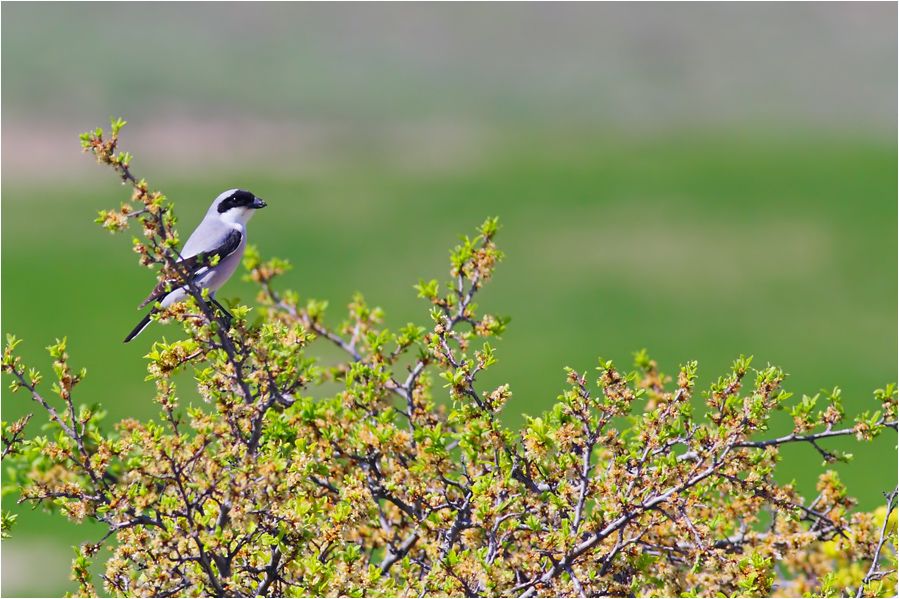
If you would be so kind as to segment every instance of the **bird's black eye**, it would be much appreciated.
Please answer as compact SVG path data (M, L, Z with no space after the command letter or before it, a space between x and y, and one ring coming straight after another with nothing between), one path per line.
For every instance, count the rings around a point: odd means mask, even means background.
M219 213L223 213L235 207L246 207L253 203L255 196L250 192L243 190L237 190L228 197L223 200L219 205L217 209Z

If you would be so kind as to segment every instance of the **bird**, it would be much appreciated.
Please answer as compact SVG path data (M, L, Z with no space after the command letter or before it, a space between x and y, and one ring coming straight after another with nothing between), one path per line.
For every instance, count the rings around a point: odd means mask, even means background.
M230 321L231 315L215 298L216 291L228 281L241 261L246 245L246 224L257 210L266 207L266 203L251 192L241 189L229 189L215 198L203 219L190 236L181 251L178 263L180 270L187 272L193 285L201 289L208 289L210 301L223 312ZM141 309L152 303L158 302L126 337L124 343L130 342L150 324L152 315L188 297L190 293L182 278L173 277L161 280L137 309ZM216 256L219 261L214 265L210 264Z

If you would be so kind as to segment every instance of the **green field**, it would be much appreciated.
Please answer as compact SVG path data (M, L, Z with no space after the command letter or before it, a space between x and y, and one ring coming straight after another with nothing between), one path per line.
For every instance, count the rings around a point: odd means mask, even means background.
M799 394L841 385L849 415L872 407L871 391L896 377L896 151L893 145L811 135L671 135L614 140L599 134L572 136L518 132L476 164L444 171L409 173L371 155L349 155L337 169L292 180L280 172L208 173L202 178L167 179L165 173L139 171L175 199L183 232L190 230L219 190L238 185L250 189L270 204L250 225L251 240L265 254L289 258L296 266L281 282L306 296L329 300L334 323L356 289L386 310L388 324L427 323L427 308L411 287L420 278L446 278L448 248L489 214L500 216L503 227L498 241L507 256L479 303L484 309L513 318L498 348L499 363L488 382L509 381L514 394L506 412L509 423L548 407L564 384L562 367L592 370L599 355L629 366L632 352L646 346L667 373L688 359L699 359L702 384L718 376L740 353L753 354L757 364L776 363L790 373L787 388ZM50 370L42 347L66 334L73 362L89 369L77 399L107 407L111 421L126 416L149 418L156 414L142 356L155 338L179 336L177 328L155 325L127 347L120 340L141 315L134 308L154 281L151 273L137 267L129 236L111 237L91 222L97 209L116 205L124 193L111 174L103 184L4 186L2 224L2 329L25 339L24 353L30 362ZM3 547L7 556L27 555L44 538L63 549L41 555L47 574L33 581L33 593L58 593L66 589L67 545L98 538L97 529L80 529L19 506L20 523ZM872 445L838 444L855 452L855 461L838 469L865 509L879 504L881 491L893 485L896 469L895 434L890 432ZM786 449L780 476L811 494L820 457L808 447ZM32 409L25 396L3 395L4 421ZM252 304L253 288L235 279L221 294ZM188 376L180 388L186 400L193 397ZM85 170L99 168L85 157Z

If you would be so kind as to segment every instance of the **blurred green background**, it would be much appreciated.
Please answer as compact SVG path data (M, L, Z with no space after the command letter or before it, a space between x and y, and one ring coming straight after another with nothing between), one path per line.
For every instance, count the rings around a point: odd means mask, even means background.
M129 119L122 146L136 155L134 170L176 201L183 233L190 231L217 193L238 186L250 189L271 205L251 223L251 243L296 265L281 284L331 302L332 322L357 289L386 310L388 324L427 323L427 309L411 288L419 278L446 278L448 247L489 215L500 215L504 227L498 241L508 257L479 302L484 309L513 317L491 380L512 383L509 422L548 407L564 384L563 365L591 371L599 355L629 366L633 352L645 346L669 374L688 359L699 359L703 384L715 379L741 352L789 371L788 389L800 394L840 385L850 415L871 408L871 390L897 377L896 4L506 4L424 5L5 3L2 10L2 331L25 338L24 356L48 371L43 346L66 334L74 363L89 368L78 399L104 404L113 419L156 415L142 357L154 339L179 333L156 325L127 347L120 340L141 316L134 308L155 280L137 264L127 236L109 237L92 222L97 210L117 205L127 194L110 174L79 153L77 134L119 114ZM7 494L2 506L21 514L12 539L2 543L2 595L57 595L74 587L67 580L72 544L99 539L101 532L15 505L16 494ZM839 471L864 508L873 508L897 477L894 432L869 445L833 444L857 456ZM780 476L812 494L820 457L803 446L786 450ZM31 410L27 398L3 391L4 421ZM221 293L252 303L253 288L235 279Z

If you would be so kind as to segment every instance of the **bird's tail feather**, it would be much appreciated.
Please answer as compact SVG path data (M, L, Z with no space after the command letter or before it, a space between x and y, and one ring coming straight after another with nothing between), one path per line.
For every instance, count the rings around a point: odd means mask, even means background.
M151 322L151 316L155 312L151 310L137 325L128 335L124 340L124 343L128 343L141 333Z

